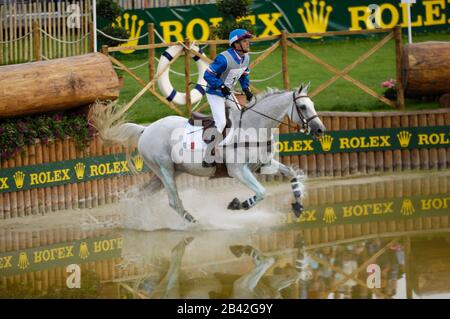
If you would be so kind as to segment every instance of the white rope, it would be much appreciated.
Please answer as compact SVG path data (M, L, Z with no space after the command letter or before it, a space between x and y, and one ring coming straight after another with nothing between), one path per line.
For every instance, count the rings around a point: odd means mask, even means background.
M70 44L72 44L80 42L83 40L88 36L89 36L89 33L88 33L78 40L72 41L65 41L54 37L41 28L40 27L40 31L50 38L61 43Z
M249 54L253 54L256 55L264 53L270 49L271 49L270 45L268 48L262 51L250 51Z
M169 67L169 71L174 74L179 76L183 76L184 78L185 74L183 73L177 72L173 70L170 68ZM196 73L192 73L189 75L194 76L195 76L199 74L197 71ZM159 63L160 60L156 57L155 56L155 60Z
M0 44L7 44L13 42L18 41L30 35L32 33L30 32L26 33L28 34L23 35L23 36L12 40L4 41L0 41Z
M45 59L46 60L51 60L45 56L41 54L40 57Z
M128 69L133 70L137 69L148 64L150 62L148 61L145 62L139 65L132 67L128 67ZM114 68L117 69L123 70L123 68L119 67L113 65Z
M263 79L255 80L252 79L251 82L253 82L257 83L267 81L273 78L278 75L283 71L281 69L280 71L268 77Z
M100 30L97 30L97 32L110 39L122 42L126 42L138 40L147 36L148 36L148 32L144 34L139 37L135 38L124 39L118 38L113 37L105 33Z
M166 42L156 29L154 29L154 33L155 33L162 43L166 43Z
M196 105L192 107L192 111L196 111L200 104L202 100L201 98L196 104Z

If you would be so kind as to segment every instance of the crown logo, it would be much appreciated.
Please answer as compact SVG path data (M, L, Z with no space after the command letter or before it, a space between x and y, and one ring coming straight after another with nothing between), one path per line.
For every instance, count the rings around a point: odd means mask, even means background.
M21 171L17 171L13 176L15 183L15 184L18 189L22 188L24 184L25 174Z
M397 134L397 137L400 143L401 147L406 148L404 147L408 147L412 134L407 131L402 131Z
M19 258L18 267L23 270L24 269L26 269L29 265L29 263L27 255L25 252L21 252L19 256Z
M76 176L78 180L82 180L84 177L85 170L85 166L84 164L79 162L74 167L76 174Z
M332 144L334 138L329 135L323 135L319 140L321 144L322 149L327 152L330 151Z
M138 18L137 15L131 15L131 29L130 26L130 14L126 12L123 16L123 21L121 16L116 18L117 23L117 26L124 28L125 30L129 31L130 36L128 41L123 43L118 46L123 47L135 46L138 44L140 35L142 30L142 26L145 24L144 20L139 20L136 27L136 22ZM136 50L122 50L121 53L128 54L132 53ZM112 27L115 27L116 25L114 22ZM123 27L122 22L125 22Z
M413 205L411 200L409 199L404 199L402 203L402 206L400 211L403 216L411 216L415 211L415 209Z
M325 223L330 224L334 223L336 221L337 217L333 208L331 207L327 207L325 210L324 214L323 221L325 221Z
M142 171L144 162L143 163L143 158L139 155L138 155L134 157L133 160L135 166L137 171L140 172Z
M86 259L89 255L89 250L86 242L82 242L80 246L79 257L82 259Z
M325 7L325 1L319 1L319 12L317 6L318 0L312 0L311 3L306 2L304 6L305 9L299 7L298 12L301 17L303 23L307 32L310 33L315 33L326 32L326 30L331 12L334 9L329 5ZM320 36L316 36L312 39L317 39L321 38ZM311 9L311 5L312 3L312 11ZM304 15L306 11L306 16Z

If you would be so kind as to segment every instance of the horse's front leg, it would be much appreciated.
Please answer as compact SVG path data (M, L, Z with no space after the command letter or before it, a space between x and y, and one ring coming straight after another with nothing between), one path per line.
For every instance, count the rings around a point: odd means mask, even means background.
M231 176L238 179L240 181L245 185L255 192L255 196L253 196L242 202L240 202L238 198L234 198L228 205L228 209L235 210L245 209L246 210L254 206L265 197L265 191L264 187L260 184L249 168L247 164L235 164L228 166L228 171Z
M304 188L303 183L304 177L303 173L298 174L295 170L290 167L283 164L273 159L272 159L270 163L265 165L261 168L261 174L270 174L281 173L286 176L290 178L290 180L295 202L291 204L293 211L296 217L300 216L304 209L304 208L301 202L304 192Z

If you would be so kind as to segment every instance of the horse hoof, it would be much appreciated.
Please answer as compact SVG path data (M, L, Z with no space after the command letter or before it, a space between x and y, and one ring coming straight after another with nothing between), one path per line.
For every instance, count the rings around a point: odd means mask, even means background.
M183 216L186 221L192 224L195 224L199 222L191 215L191 214L186 211L185 211Z
M293 203L292 202L292 207L294 215L297 217L299 217L302 213L304 210L304 209L303 205L297 202Z
M227 209L234 210L240 210L241 208L241 204L238 198L234 198L229 204L227 208Z

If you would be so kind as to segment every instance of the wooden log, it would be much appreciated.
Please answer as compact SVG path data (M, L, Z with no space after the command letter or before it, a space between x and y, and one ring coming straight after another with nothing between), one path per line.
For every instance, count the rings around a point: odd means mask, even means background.
M424 148L420 149L420 168L423 169L429 169L430 167L429 154L429 150L427 149L422 149ZM428 121L426 116L420 116L419 119L419 126L426 126L428 125Z
M13 218L18 217L18 213L17 206L18 205L17 198L17 192L11 192L10 195L11 214L11 218ZM16 167L14 158L12 158L8 160L8 165L11 169L12 168Z
M40 188L36 191L38 191L38 212L41 214L45 214L46 210L46 189L44 188ZM36 164L41 164L44 162L43 151L42 143L39 141L35 144L36 156Z
M368 152L367 153L367 166L366 170L368 174L373 174L375 171L375 153L374 151L370 151ZM374 128L374 117L372 116L368 116L366 119L365 125L366 129Z
M401 150L401 156L402 170L410 170L411 168L411 154L410 150L406 149L402 149L404 150ZM401 118L401 127L402 127L406 128L410 126L409 121L409 117L406 115L402 115Z
M353 175L357 173L358 173L358 153L354 152L353 152L349 154L349 173ZM357 128L357 119L361 118L359 117L354 117L352 116L348 118L348 129L351 130L356 130Z
M64 192L64 205L65 209L72 209L73 205L73 198L74 194L71 192L72 188L71 184L67 184L62 187L62 191ZM68 136L61 141L62 143L62 160L66 161L71 159L70 158L70 144ZM73 166L71 169L74 170Z
M447 168L447 158L446 149L444 148L440 148L437 150L438 154L438 169L442 170L443 169ZM436 125L439 126L444 126L445 124L445 115L443 114L436 114Z
M342 153L341 156L341 168L342 176L346 176L350 174L350 166L349 153ZM340 124L339 122L340 127L339 129L343 131L347 131L349 129L348 118L347 116L342 116L340 119Z
M413 149L409 152L411 153L411 169L420 169L421 161L421 153L419 149ZM410 115L409 118L409 126L412 127L417 127L419 126L418 117L417 115Z
M450 42L429 41L405 45L403 49L402 68L404 90L407 97L438 96L450 92L450 87L449 83L450 75Z
M429 168L432 169L437 169L438 167L438 149L436 148L430 148L429 151ZM431 113L427 115L428 121L427 125L433 127L436 126L436 118L435 114ZM450 84L450 78L449 80L449 86Z
M333 176L333 155L331 154L325 154L325 176ZM327 129L327 130L331 130L331 117L327 116L322 118L323 122L323 123Z
M54 186L50 187L51 191L51 210L53 211L57 211L58 209L58 186ZM57 162L55 141L53 141L49 143L49 161L53 163Z
M110 61L107 57L100 53L91 53L89 54L54 60L23 64L4 66L0 68L0 86L3 93L0 102L0 117L20 116L51 111L64 110L92 103L98 100L114 100L118 98L119 90L119 81Z
M24 203L24 191L21 190L14 193L18 194L17 195L17 217L23 217L25 213L24 212L25 208ZM21 154L20 153L16 155L15 160L15 167L21 167L23 166L23 162Z
M383 151L383 163L384 168L383 170L387 172L392 172L393 170L393 152L390 150L385 150L387 151ZM383 116L382 121L383 128L391 128L392 126L391 117L387 116Z
M341 162L341 153L336 153L338 154L333 154L333 175L336 176L340 176L342 175ZM339 131L340 129L340 118L337 116L336 116L331 119L331 130L334 131Z
M382 151L375 151L375 171L378 172L382 172L384 169L384 152ZM374 127L377 128L383 128L383 118L380 116L375 116L374 119Z
M366 173L367 167L367 152L360 152L357 154L358 158L358 162L357 160L358 165L357 168L359 173ZM358 116L357 121L357 129L365 129L366 127L366 121L364 116Z
M99 198L98 194L99 190L99 180L93 180L89 183L91 183L91 207L98 207L99 202ZM95 139L90 142L88 147L90 156L95 156L97 152L96 144ZM100 179L103 183L103 179Z
M392 168L391 170L398 172L402 170L402 157L401 150L396 150L392 151ZM391 127L393 128L397 128L401 127L401 120L400 116L396 115L391 117Z
M62 185L56 187L58 196L57 205L57 206L59 210L66 209L66 196L70 195L65 193L65 187ZM60 162L64 160L63 151L64 153L63 144L63 140L59 139L55 141L56 162Z
M99 205L103 205L105 203L111 203L111 178L107 178L105 179L100 179L98 182L98 197ZM107 155L110 155L109 148L103 146L103 144L99 136L96 136L94 140L90 143L95 144L96 144L96 153L94 153L98 156Z

